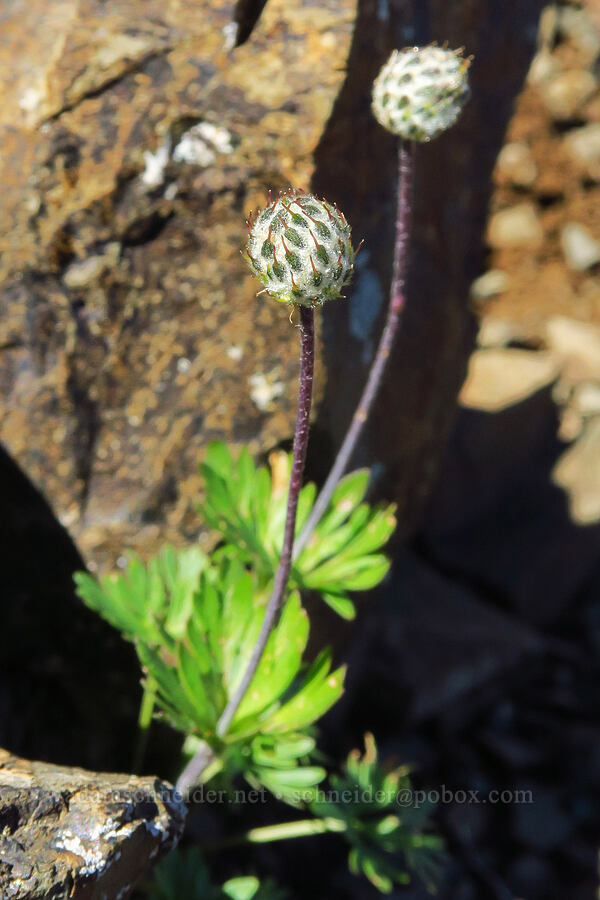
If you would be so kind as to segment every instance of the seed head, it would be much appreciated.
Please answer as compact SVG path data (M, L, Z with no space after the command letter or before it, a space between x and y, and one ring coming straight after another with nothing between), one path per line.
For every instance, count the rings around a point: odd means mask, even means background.
M303 191L289 190L282 193L262 211L250 215L248 220L249 234L245 256L255 274L262 282L267 293L279 301L308 306L320 305L326 300L342 297L341 290L351 276L355 254L351 242L351 230L343 215L336 206Z
M372 110L379 123L388 130L406 140L427 142L455 124L470 95L467 75L471 60L462 56L462 50L454 51L432 45L423 48L415 47L393 52L374 82L372 100Z

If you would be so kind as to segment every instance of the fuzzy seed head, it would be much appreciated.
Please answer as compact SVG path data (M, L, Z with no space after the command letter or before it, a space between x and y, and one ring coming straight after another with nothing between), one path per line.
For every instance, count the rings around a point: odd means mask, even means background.
M301 191L289 190L281 194L263 210L248 218L249 236L245 256L254 273L262 282L266 292L279 301L306 306L320 305L327 300L342 297L341 290L351 276L355 254L351 242L351 230L342 213L326 201Z
M423 48L413 47L393 52L374 82L372 100L372 110L379 123L388 130L404 139L422 142L427 142L452 126L458 118L469 97L468 74L470 59L463 58L461 49L454 51L432 45Z

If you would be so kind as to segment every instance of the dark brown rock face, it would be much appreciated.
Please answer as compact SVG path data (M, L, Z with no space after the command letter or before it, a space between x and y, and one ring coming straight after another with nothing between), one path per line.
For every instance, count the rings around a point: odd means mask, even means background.
M0 382L2 386L0 433L7 448L43 492L91 561L113 564L125 545L147 549L168 535L177 540L198 530L190 503L198 494L197 466L204 443L219 436L250 443L255 451L278 442L292 430L298 337L280 306L256 297L256 287L239 253L244 239L246 211L265 200L267 190L310 182L314 168L313 153L342 82L355 9L351 0L322 5L269 3L247 43L235 49L234 2L65 2L7 6L0 42L0 88L9 117L0 123L4 193L0 221Z
M0 841L0 895L7 900L43 900L50 897L60 900L110 900L128 897L139 878L177 843L183 830L186 810L170 786L156 779L88 772L22 760L0 749L0 822L3 826Z

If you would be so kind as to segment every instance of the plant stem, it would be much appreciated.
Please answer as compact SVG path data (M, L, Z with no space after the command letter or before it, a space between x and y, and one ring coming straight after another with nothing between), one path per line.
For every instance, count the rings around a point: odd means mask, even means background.
M294 544L294 560L298 557L306 545L327 508L337 484L344 473L379 389L397 330L401 313L405 303L405 288L412 214L412 191L414 152L414 143L401 141L399 146L397 204L395 243L389 308L385 325L369 374L366 385L350 425L328 477L318 497L302 532Z
M156 686L153 680L149 679L145 682L142 696L138 718L138 733L134 756L132 772L139 773L143 765L155 703L156 695Z
M246 843L265 843L301 837L307 837L327 833L341 833L346 831L346 824L343 820L331 817L307 819L254 828L242 834L203 846L202 849L206 852L224 849Z
M216 755L210 746L203 741L195 754L183 770L176 783L176 790L185 800L188 792L200 779L207 768L216 761Z
M283 601L291 566L297 507L307 452L314 366L314 314L312 308L300 306L301 332L301 361L297 416L293 448L293 456L283 543L281 557L272 592L267 605L262 627L244 675L220 718L217 728L217 734L221 737L226 733L239 706L256 672Z

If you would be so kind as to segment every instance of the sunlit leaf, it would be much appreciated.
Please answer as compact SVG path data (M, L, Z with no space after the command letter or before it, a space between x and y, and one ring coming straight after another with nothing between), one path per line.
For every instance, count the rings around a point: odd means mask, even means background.
M293 564L290 580L293 586L318 592L340 616L348 619L354 616L354 605L347 596L348 591L368 590L380 582L388 570L380 551L389 538L395 526L393 507L375 508L364 502L369 480L369 470L359 470L341 478L325 513L308 542ZM225 444L214 444L209 447L201 469L205 479L205 497L201 510L208 524L222 534L225 543L220 552L232 558L243 558L268 585L271 581L278 566L283 540L291 459L291 454L275 453L270 456L271 470L255 466L246 450L242 451L236 461ZM296 524L296 537L300 534L314 504L317 492L314 484L306 484L300 491Z

